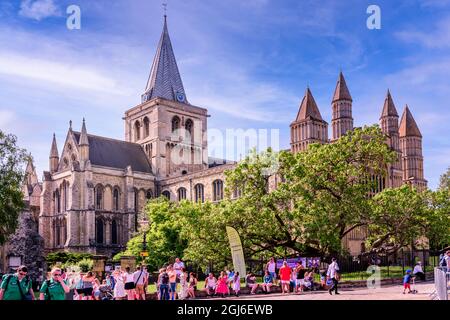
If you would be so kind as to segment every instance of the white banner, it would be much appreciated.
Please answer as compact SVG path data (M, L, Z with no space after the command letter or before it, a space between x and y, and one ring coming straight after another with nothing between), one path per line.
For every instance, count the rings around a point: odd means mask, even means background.
M241 241L239 235L235 229L227 226L226 229L229 240L233 263L234 271L239 273L241 277L246 277L246 269L244 255Z

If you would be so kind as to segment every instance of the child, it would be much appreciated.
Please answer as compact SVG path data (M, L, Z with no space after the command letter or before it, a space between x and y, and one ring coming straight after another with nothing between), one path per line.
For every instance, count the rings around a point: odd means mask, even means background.
M406 289L410 290L407 292L410 293L412 292L410 286L412 276L411 275L411 270L409 269L405 271L407 272L406 273L403 280L404 289L403 294L405 294Z
M235 272L235 274L233 278L233 289L235 293L235 294L238 298L240 291L240 279L239 272Z

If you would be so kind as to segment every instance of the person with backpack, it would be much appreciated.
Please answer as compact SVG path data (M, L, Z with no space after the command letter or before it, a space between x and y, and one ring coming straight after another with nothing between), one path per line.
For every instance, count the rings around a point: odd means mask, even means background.
M158 276L159 289L160 295L159 293L160 300L169 300L169 275L164 267L160 271L159 278Z
M65 300L66 295L70 290L69 286L66 283L61 277L61 268L53 268L51 272L51 279L46 280L42 285L40 289L40 300Z
M32 281L28 275L27 276L28 271L26 266L20 266L15 274L7 274L2 277L0 288L0 300L35 300L34 293L32 287Z

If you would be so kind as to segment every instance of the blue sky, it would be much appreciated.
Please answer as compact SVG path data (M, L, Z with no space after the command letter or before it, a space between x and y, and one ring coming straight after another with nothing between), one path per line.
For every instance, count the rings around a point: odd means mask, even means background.
M353 115L356 126L378 123L386 92L389 87L400 115L403 111L404 105L408 104L424 137L425 174L431 188L437 187L439 177L450 164L450 0L343 1L217 0L168 0L168 27L187 95L192 104L208 108L210 115L208 127L224 131L230 128L280 129L280 148L289 148L289 124L295 117L306 86L310 86L325 120L331 122L331 99L339 71L343 69L353 100ZM98 1L17 0L0 2L0 129L19 136L19 143L33 154L39 172L47 170L52 134L56 133L60 151L67 132L69 120L73 120L74 129L79 130L82 118L86 117L88 132L95 134L124 139L123 113L139 103L162 29L163 13L161 1L136 0ZM66 7L75 3L81 7L81 30L67 30L66 25ZM381 7L381 30L370 30L366 28L367 8L371 3Z

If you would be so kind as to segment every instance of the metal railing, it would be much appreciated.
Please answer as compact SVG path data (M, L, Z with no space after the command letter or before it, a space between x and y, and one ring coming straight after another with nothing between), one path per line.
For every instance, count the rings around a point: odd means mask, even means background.
M447 270L447 268L441 267L435 267L434 271L435 291L431 294L433 299L442 300L448 300L448 292L450 288L449 286L450 278L450 270Z

